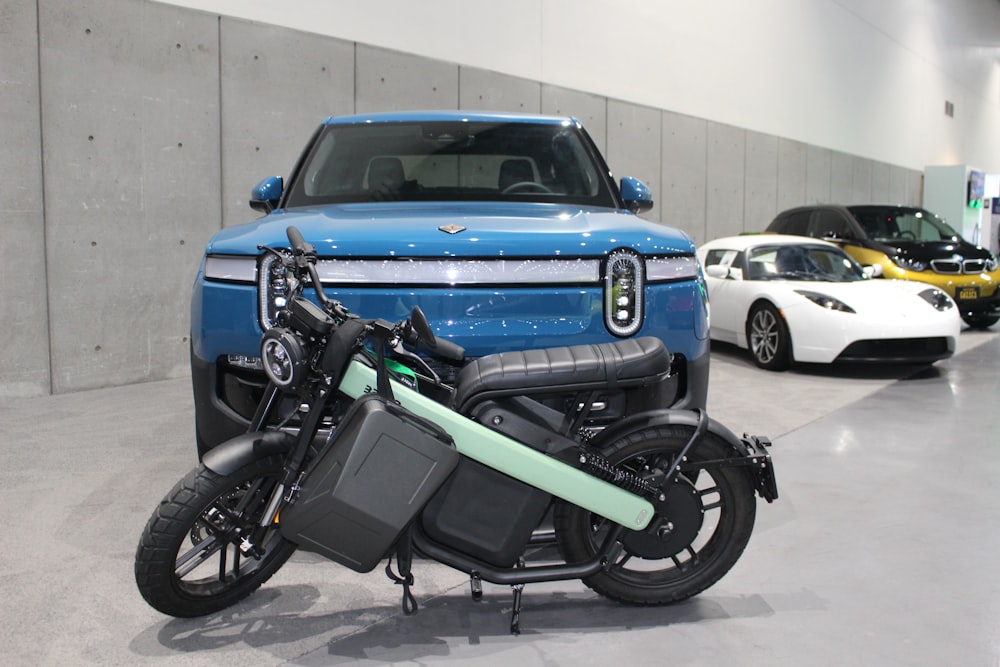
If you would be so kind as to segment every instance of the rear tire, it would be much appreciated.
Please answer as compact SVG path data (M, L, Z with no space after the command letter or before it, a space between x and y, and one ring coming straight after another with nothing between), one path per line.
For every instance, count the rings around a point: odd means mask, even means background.
M748 543L755 520L756 504L754 487L747 473L738 466L697 468L698 462L723 459L733 455L731 447L715 434L707 433L688 455L688 463L697 467L685 472L669 492L665 502L657 504L657 515L646 531L627 531L624 553L606 570L584 579L584 583L599 594L621 602L645 605L656 605L676 602L694 596L714 584L732 568ZM693 433L693 428L685 426L664 426L631 433L601 451L612 463L656 482ZM587 561L596 554L612 524L608 520L572 504L560 501L555 509L555 526L563 558L570 563Z
M149 604L162 613L178 617L192 617L213 613L230 606L249 595L274 574L294 552L296 545L281 537L277 525L262 529L256 527L281 473L281 461L275 457L252 462L230 475L220 475L203 466L196 468L175 485L151 516L139 542L135 559L135 579L140 592ZM248 534L257 556L243 553L238 545Z

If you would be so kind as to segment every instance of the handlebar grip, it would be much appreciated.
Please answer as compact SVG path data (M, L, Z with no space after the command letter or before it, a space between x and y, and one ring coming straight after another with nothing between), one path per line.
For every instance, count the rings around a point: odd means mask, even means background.
M289 226L286 230L287 237L294 250L306 255L315 255L315 249L311 244L307 243L299 230L293 226Z
M437 356L459 362L464 361L465 357L465 351L463 347L437 336L432 352Z

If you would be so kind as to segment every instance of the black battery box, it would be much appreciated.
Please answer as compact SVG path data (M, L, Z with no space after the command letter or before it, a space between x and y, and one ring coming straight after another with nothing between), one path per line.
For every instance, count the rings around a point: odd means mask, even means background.
M377 394L369 394L358 399L339 425L331 442L309 466L297 500L280 512L279 524L282 535L305 550L319 553L357 572L370 572L388 553L404 530L455 469L460 457L450 436L437 426Z

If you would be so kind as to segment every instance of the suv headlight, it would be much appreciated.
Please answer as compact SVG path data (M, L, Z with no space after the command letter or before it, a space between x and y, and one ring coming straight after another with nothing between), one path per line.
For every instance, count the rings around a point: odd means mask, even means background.
M843 302L830 296L817 292L805 290L793 290L797 293L808 299L814 303L829 310L834 310L847 313L855 313L855 310Z
M258 290L260 321L262 329L266 331L276 325L277 313L287 305L288 294L292 293L294 277L273 253L268 253L263 256L258 273Z
M641 258L634 253L626 250L619 250L611 253L606 261L604 294L605 302L605 320L607 328L615 335L624 337L632 335L641 327L643 319L644 268Z
M912 271L919 272L926 270L927 266L926 262L921 261L911 258L900 256L892 256L891 258L894 263L901 268Z
M937 288L930 288L920 292L918 295L926 301L938 311L945 311L955 306L954 303L947 293Z

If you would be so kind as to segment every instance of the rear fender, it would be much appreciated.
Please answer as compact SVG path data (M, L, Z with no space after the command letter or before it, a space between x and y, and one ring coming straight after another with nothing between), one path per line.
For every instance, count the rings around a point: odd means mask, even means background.
M636 414L630 416L597 434L590 444L599 450L630 432L663 426L683 425L697 428L699 421L699 411L676 409L659 409ZM747 448L743 441L718 421L708 417L707 431L712 433L729 443L737 455L744 456L748 454Z
M235 437L213 448L204 454L202 462L205 467L220 475L228 475L257 460L289 451L296 440L294 436L284 431L270 431L245 433Z

